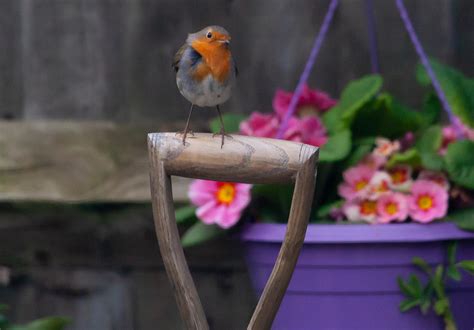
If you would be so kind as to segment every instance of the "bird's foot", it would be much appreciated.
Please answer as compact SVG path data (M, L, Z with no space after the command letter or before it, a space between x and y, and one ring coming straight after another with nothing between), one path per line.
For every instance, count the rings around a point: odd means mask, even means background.
M218 135L221 135L221 150L224 144L224 138L227 137L231 139L234 138L229 134L225 133L224 129L221 129L219 133L214 133L212 136L213 138Z
M175 133L175 136L182 135L183 137L182 142L184 146L185 144L186 138L189 134L190 135L194 137L194 132L190 130L180 131Z

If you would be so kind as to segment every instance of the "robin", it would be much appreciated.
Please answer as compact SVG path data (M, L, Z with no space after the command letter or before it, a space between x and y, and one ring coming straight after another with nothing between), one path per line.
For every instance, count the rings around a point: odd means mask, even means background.
M189 34L184 45L178 50L174 57L172 65L176 72L176 80L179 91L191 104L182 140L184 146L188 132L189 124L194 105L201 107L216 107L219 117L221 126L220 133L222 138L221 143L221 149L224 144L225 130L219 106L230 98L234 82L237 75L237 71L229 46L231 38L229 34L223 27L217 26L209 26L195 33Z

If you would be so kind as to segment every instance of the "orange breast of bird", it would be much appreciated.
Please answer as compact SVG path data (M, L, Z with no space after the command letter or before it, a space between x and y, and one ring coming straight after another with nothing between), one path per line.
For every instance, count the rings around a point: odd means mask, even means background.
M203 62L199 63L193 73L193 78L201 82L209 73L217 80L222 83L228 78L231 71L231 53L229 49L221 44L211 43L205 41L195 40L191 46L203 57Z

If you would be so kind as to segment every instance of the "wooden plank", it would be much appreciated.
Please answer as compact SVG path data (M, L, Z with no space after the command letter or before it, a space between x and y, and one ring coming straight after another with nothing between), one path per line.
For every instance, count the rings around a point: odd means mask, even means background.
M134 205L130 206L110 205L88 205L84 207L67 207L31 205L10 205L0 204L0 264L14 267L21 266L51 266L93 268L109 267L114 268L126 267L163 270L163 264L160 256L153 225L150 205ZM242 256L239 241L228 237L223 238L185 251L190 267L197 270L216 269L222 270L235 269L242 271L246 269Z
M150 198L146 136L148 132L159 130L160 125L152 126L134 126L120 125L108 122L67 122L57 121L35 122L10 122L0 121L0 201L92 202L148 202ZM189 180L174 178L174 196L176 201L186 201L187 184ZM173 124L167 124L167 129L173 129Z
M20 10L19 1L15 0L2 0L0 3L0 97L0 118L12 119L21 117L22 105L22 78L21 55L21 37Z
M70 318L72 322L68 329L73 330L134 329L133 316L133 296L127 276L116 272L100 270L62 269L41 269L32 269L23 281L9 288L0 288L2 295L2 302L9 303L12 313L11 318L13 322L24 323L46 316L59 315Z

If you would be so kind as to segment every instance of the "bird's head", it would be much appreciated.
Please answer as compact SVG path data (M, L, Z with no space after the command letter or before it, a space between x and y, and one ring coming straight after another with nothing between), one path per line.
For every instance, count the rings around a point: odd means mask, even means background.
M216 48L228 48L231 39L230 35L227 30L222 27L214 25L215 26L209 26L195 33L189 34L187 39L187 43L191 46L195 48L200 46Z

